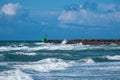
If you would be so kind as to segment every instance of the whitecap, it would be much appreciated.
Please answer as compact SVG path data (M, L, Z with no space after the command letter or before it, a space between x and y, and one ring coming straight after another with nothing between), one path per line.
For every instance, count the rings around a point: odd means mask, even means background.
M25 73L18 69L14 70L12 70L1 72L0 73L0 80L33 80L31 76L30 78L30 75Z
M5 46L3 46L1 47L0 48L1 53L3 51L7 51L20 50L25 50L30 48L28 46L18 47Z
M21 44L17 46L22 47L25 46L23 45L25 44Z
M31 47L22 45L20 46L13 46L15 47L9 46L1 46L0 48L0 52L4 51L8 51L21 50L31 51L46 50L99 50L100 49L109 50L113 49L112 50L120 49L120 46L116 46L104 45L85 45L81 43L75 44L66 44L65 45L66 41L62 41L64 42L60 44L44 43L34 43L39 46L35 46Z
M50 44L52 45L48 44L47 44L42 46L30 48L29 47L28 51L32 51L43 50L73 50L74 46L70 45L59 45L61 44L55 45Z
M12 54L23 55L34 56L38 54L33 52L28 53L22 52L17 52Z
M68 42L65 38L61 43L62 44L66 44Z
M90 49L91 46L89 45L84 45L81 43L77 43L79 44L45 44L40 46L34 47L27 49L30 51L44 50L85 50Z
M45 44L40 46L34 47L27 49L30 51L44 50L85 50L90 49L90 45L84 45L81 43L77 44Z
M70 64L72 63L68 63L61 59L51 58L46 58L48 59L44 59L39 61L26 64L22 65L15 65L16 68L27 69L28 70L32 70L40 72L48 72L54 70L63 70L72 65Z
M109 60L120 60L120 55L110 56L109 55L104 57L107 58Z
M19 47L15 46L17 47L6 46L0 47L0 51L5 51L18 50L34 51L43 50L90 50L103 49L106 47L104 46L99 45L101 46L97 46L93 45L95 46L91 45L85 45L81 43L75 44L65 44L66 42L65 40L62 44L58 44L46 43L34 43L38 45L38 46L31 47L27 46L23 46Z
M80 62L87 63L88 64L95 63L93 59L81 59Z
M42 45L46 43L43 42L37 42L33 44L37 45Z
M113 43L109 44L112 46L119 46L117 44Z

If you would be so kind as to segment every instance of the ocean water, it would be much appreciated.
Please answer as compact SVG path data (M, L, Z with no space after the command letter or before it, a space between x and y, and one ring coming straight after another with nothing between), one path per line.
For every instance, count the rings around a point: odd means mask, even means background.
M50 43L30 42L0 42L0 80L120 80L120 45L113 44L107 45L83 45L82 43L74 44L64 44L66 43L65 41L59 44Z

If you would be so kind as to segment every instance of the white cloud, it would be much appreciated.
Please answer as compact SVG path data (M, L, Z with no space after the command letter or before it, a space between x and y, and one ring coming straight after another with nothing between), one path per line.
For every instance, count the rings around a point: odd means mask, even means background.
M9 4L5 4L1 9L1 13L6 15L13 16L11 15L16 15L17 11L18 10L22 7L18 4L20 3L13 4L15 3L7 3Z
M61 14L58 18L58 20L69 21L74 21L76 19L76 15L77 15L75 11L67 11L63 10Z
M58 20L63 24L63 23L67 24L65 23L70 23L82 25L95 26L107 26L120 25L120 13L119 9L120 7L117 5L111 5L97 4L95 10L92 5L90 9L90 6L85 7L85 5L80 4L80 6L78 10L79 11L67 10L65 11L64 9L61 14L58 16ZM103 5L106 6L104 9ZM100 7L101 6L103 7Z
M17 26L15 25L21 26L19 25L24 26L32 26L33 23L35 23L35 20L34 22L32 17L31 19L29 16L29 10L27 9L25 9L18 3L13 4L15 3L7 3L9 4L5 4L1 7L0 14L0 26L3 27L12 27L10 28L15 27Z

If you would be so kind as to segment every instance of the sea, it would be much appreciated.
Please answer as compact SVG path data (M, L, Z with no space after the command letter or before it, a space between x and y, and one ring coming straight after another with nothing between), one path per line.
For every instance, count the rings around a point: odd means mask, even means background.
M75 44L67 44L64 41L58 44L52 43L44 43L37 41L1 41L0 44L0 80L120 80L120 45L114 44L113 43L108 45L92 45L79 43Z

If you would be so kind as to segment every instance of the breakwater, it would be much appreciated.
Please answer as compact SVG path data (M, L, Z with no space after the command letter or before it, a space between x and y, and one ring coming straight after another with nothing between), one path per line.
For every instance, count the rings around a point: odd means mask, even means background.
M116 39L118 40L115 39L111 40L113 39L109 40L100 39L102 40L90 39L92 40L84 39L76 39L74 40L67 40L66 44L73 44L77 43L90 44L96 44L94 45L101 44L120 44L120 39ZM46 42L53 43L63 43L61 42L65 40L63 40L49 40Z

